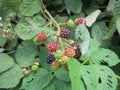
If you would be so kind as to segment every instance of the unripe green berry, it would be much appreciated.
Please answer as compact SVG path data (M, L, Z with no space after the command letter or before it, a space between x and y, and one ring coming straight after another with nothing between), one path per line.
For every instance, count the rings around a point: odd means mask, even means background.
M63 53L61 52L58 52L54 53L54 55L56 59L60 59L62 57Z
M32 65L32 66L31 70L34 71L35 71L39 68L38 67L37 65Z
M36 43L40 42L39 41L37 37L36 37L32 40Z
M71 19L67 21L67 26L70 27L74 27L75 25L73 20Z

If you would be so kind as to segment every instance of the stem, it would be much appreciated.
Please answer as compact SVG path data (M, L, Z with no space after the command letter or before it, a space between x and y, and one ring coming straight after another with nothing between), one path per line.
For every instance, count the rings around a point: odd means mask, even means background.
M87 60L85 60L82 64L82 65L86 64L89 60L88 58Z
M63 51L64 51L63 44L61 38L59 37L60 33L60 26L59 25L52 16L48 11L45 6L42 0L40 0L41 2L42 8L43 6L43 11L49 16L50 20L54 23L57 28L57 32L58 31L56 35L58 36L58 39L61 45Z
M61 46L64 53L64 49L62 41L60 37L59 36L59 41L61 45Z
M46 13L54 24L56 24L56 26L58 30L58 36L60 32L60 26L59 25L52 16L48 11L45 6L42 0L41 1L41 3L43 7L44 12Z
M46 36L48 37L52 35L55 35L57 33L53 32L55 33L51 33Z

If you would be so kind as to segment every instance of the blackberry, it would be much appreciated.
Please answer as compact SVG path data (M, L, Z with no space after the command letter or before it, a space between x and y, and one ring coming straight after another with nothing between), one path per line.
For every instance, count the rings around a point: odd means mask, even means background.
M55 58L53 54L48 54L47 57L47 63L50 64L55 60Z
M76 49L80 49L80 46L78 42L74 42L73 44L72 42L72 46Z
M80 49L75 49L75 54L74 58L78 59L82 56L81 55Z
M62 28L60 32L60 37L63 38L64 38L68 39L70 36L70 31L68 29L64 28Z

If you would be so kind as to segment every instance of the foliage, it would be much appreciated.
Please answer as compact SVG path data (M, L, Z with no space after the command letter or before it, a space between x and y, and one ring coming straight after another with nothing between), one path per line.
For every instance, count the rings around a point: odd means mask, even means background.
M119 50L120 46L120 40L119 36L120 32L120 0L0 0L0 67L0 90L5 90L3 89L12 90L119 90L120 88L119 84L120 80L119 66L120 62L120 54ZM39 34L40 32L44 32L44 37L43 34ZM65 49L69 48L69 50ZM78 56L78 58L75 57Z

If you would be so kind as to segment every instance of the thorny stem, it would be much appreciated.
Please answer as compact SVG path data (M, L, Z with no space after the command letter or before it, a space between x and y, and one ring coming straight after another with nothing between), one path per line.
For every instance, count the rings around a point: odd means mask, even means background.
M59 39L58 39L62 47L63 52L64 51L63 44L61 38L59 37L60 33L60 26L59 25L52 16L48 11L45 6L42 0L40 0L42 5L43 11L49 16L50 20L54 23L57 28L57 32L58 30L57 35Z

